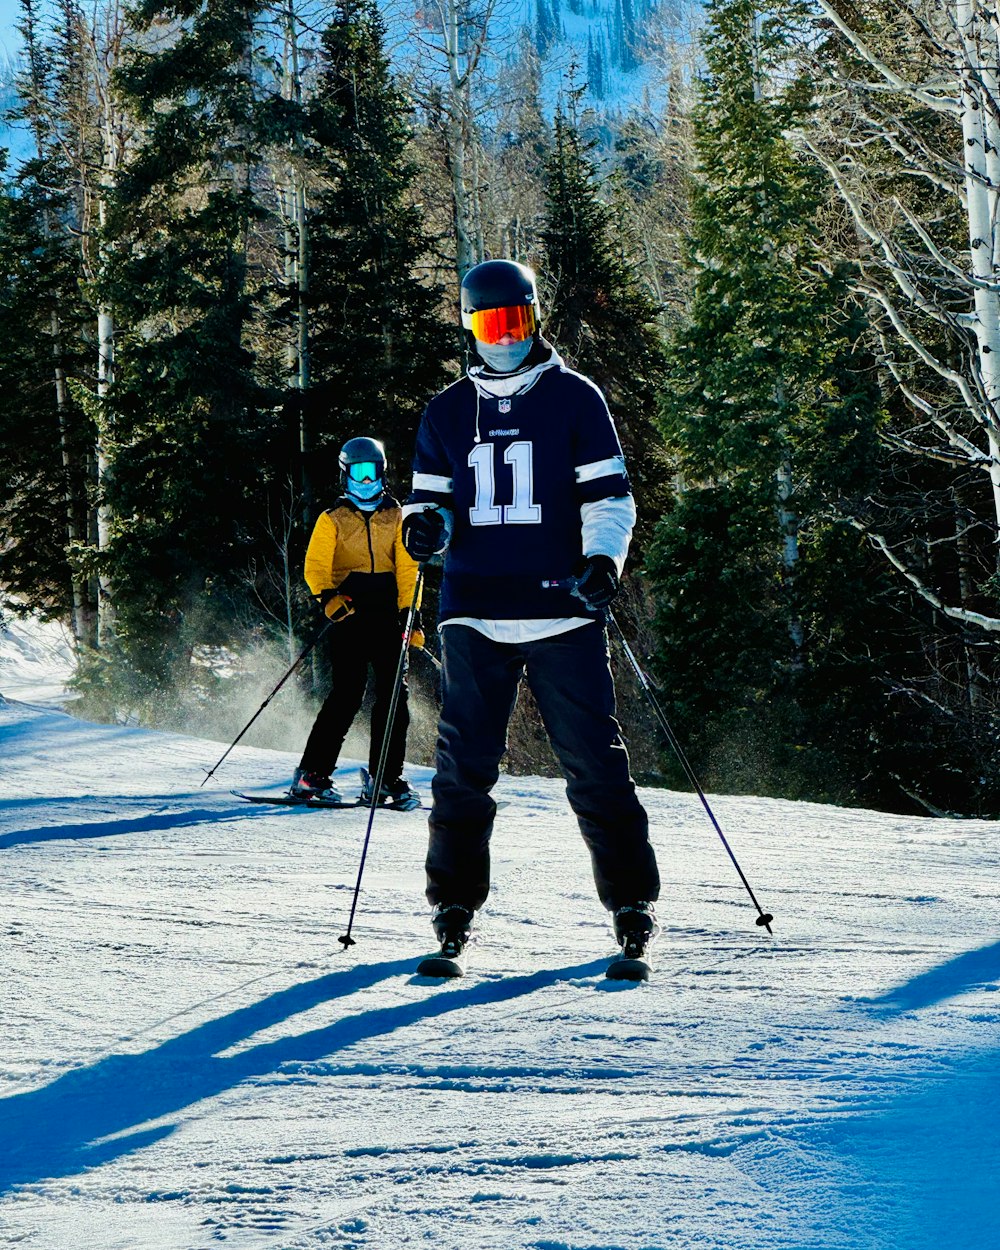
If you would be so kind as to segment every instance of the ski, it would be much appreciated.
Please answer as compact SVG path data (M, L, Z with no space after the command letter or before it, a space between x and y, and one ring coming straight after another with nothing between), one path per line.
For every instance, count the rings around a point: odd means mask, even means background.
M623 980L636 982L649 980L652 973L652 965L648 958L630 958L622 956L618 956L611 961L606 970L606 978L613 980Z
M464 950L452 956L446 956L442 952L423 958L416 968L416 975L437 978L455 978L464 976L466 968L467 954Z
M253 803L270 804L301 808L346 809L360 807L358 800L330 800L317 797L309 798L300 798L287 795L272 796L247 794L235 791L230 791L234 796Z

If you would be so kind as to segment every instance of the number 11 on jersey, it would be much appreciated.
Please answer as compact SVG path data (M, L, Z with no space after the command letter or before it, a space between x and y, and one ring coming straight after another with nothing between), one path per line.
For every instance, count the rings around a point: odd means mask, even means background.
M513 503L501 507L495 503L496 489L494 443L478 443L468 455L468 464L474 470L476 484L475 503L469 510L471 525L526 524L537 524L541 522L541 506L533 502L533 444L527 440L510 444L504 451L504 462L511 466L513 477Z

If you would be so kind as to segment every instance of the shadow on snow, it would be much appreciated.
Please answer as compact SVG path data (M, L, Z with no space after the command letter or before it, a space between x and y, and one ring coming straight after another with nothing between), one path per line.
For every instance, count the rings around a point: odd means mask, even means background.
M66 1176L115 1159L170 1135L177 1124L143 1126L235 1087L239 1083L276 1072L284 1063L317 1061L359 1041L380 1036L463 1008L515 999L570 977L593 975L604 968L604 961L464 986L432 989L418 1001L361 1012L350 1002L347 1015L324 1027L259 1045L227 1058L218 1055L256 1033L322 1003L356 994L387 979L413 971L412 959L360 966L302 982L135 1055L109 1055L90 1066L72 1070L46 1086L0 1100L0 1139L5 1145L0 1160L0 1190L46 1178Z
M89 839L168 830L210 823L223 823L237 820L254 819L276 811L284 815L284 809L255 810L243 802L225 807L168 808L186 796L170 795L145 795L113 800L115 811L114 818L103 819L99 812L92 818L78 822L36 826L0 834L0 849L8 847L61 839ZM85 803L98 808L109 803L107 796L79 795L5 800L0 800L0 817L7 826L19 810L51 806L62 811L67 805ZM121 816L122 806L133 805L141 809L142 815ZM160 803L169 810L149 811L149 807Z
M998 1243L996 1205L1000 1189L1000 1049L930 1052L924 1073L914 1072L914 1057L898 1027L911 1015L971 990L990 988L1000 977L1000 942L962 954L862 1005L879 1021L894 1025L888 1046L897 1047L908 1071L883 1075L885 1098L869 1078L864 1095L837 1103L833 1115L824 1110L812 1125L778 1136L773 1131L738 1147L733 1160L797 1213L795 1250L938 1250L943 1244L966 1250L993 1250ZM979 1020L1000 1022L1000 996L995 1010L979 1013Z
M869 1004L888 1013L900 1013L919 1010L973 989L980 989L992 983L1000 982L1000 941L987 946L967 952L916 977L903 985L896 987L877 999L868 1000Z

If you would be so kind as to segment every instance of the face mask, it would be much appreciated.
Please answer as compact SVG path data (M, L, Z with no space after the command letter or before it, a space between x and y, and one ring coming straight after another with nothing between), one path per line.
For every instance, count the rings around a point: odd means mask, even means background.
M381 496L384 488L382 479L364 482L356 482L349 479L346 486L346 492L352 498L360 502L369 502L378 500Z
M476 340L476 351L490 369L497 373L510 373L517 369L527 357L533 345L533 338L506 345L497 344L491 345Z

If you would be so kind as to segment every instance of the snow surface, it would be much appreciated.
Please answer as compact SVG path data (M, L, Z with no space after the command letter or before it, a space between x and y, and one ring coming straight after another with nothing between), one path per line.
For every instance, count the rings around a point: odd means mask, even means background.
M79 720L33 698L10 637L0 659L0 920L6 969L0 985L0 1246L49 1250L164 1250L434 1247L438 1250L911 1250L997 1247L998 1137L998 829L994 823L906 817L746 797L714 797L713 806L776 930L768 939L696 798L646 790L664 882L657 973L650 985L618 985L602 978L611 940L559 782L504 777L494 847L494 885L465 980L441 984L414 976L415 961L432 946L421 888L426 813L378 813L350 952L340 950L368 814L251 807L228 790L286 785L297 753L239 747L204 789L198 783L220 754L219 743ZM33 671L43 694L59 677L37 656ZM426 792L428 771L410 770Z
M41 622L34 619L25 620L0 616L0 697L23 699L48 706L63 706L69 697L66 686L75 669L71 635L60 622Z

